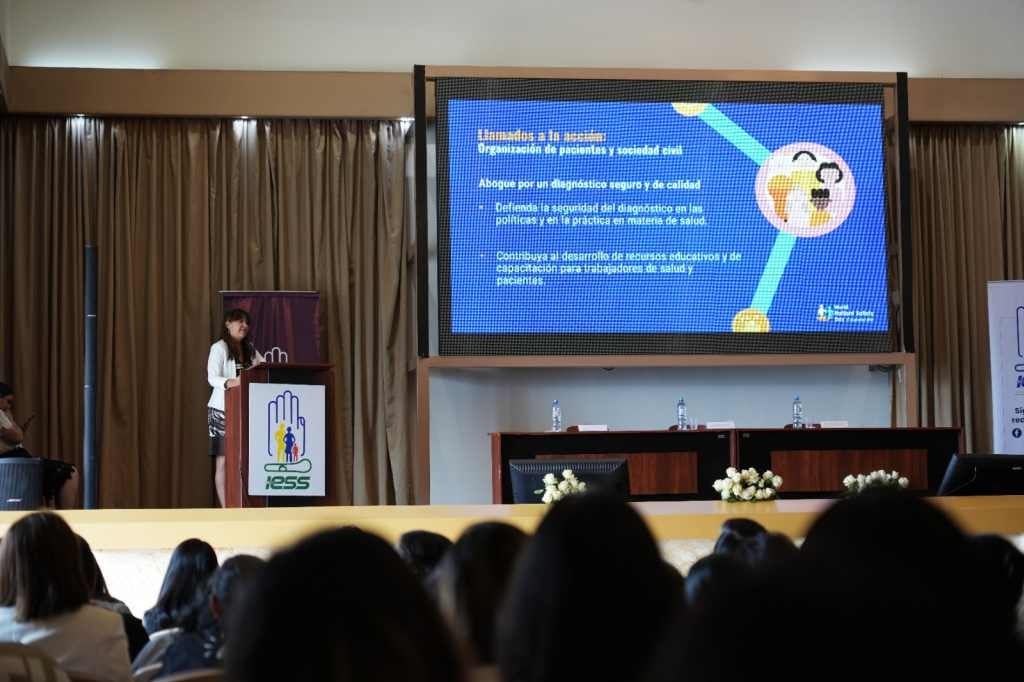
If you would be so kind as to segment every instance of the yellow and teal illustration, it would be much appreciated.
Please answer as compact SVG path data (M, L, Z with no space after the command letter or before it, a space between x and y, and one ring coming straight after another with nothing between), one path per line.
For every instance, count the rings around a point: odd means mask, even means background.
M761 213L778 232L749 307L736 313L732 322L733 332L769 332L771 328L769 312L783 274L798 238L815 238L829 233L838 228L848 217L854 205L856 187L853 174L844 159L834 151L818 143L799 141L785 145L772 152L711 103L672 103L673 109L682 116L701 120L759 166L753 189ZM824 313L819 311L820 322Z
M301 415L299 398L290 391L286 390L267 402L267 454L271 461L264 464L264 471L271 473L308 473L312 467L312 462L306 456L306 418Z

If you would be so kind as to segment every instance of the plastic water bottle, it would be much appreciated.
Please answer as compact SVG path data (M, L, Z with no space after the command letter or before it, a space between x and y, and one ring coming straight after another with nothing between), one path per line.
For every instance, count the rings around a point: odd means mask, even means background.
M681 396L677 403L676 410L677 408L677 430L687 430L688 426L687 407L684 398Z
M551 414L551 423L553 432L562 432L562 413L559 400L555 399L552 403Z
M792 406L792 427L795 429L801 429L805 427L803 405L799 395L795 395Z

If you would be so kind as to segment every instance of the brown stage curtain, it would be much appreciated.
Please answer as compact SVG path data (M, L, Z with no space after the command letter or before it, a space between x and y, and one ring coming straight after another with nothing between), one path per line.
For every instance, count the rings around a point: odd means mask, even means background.
M915 333L918 362L921 420L924 426L963 426L966 450L978 453L992 450L989 350L987 324L987 281L1024 278L1024 131L1014 127L915 125L911 130L912 208Z
M81 468L83 384L84 311L82 289L84 274L84 245L95 231L96 162L100 125L94 121L74 119L0 119L0 331L0 378L11 384L16 393L16 417L20 420L36 415L26 435L26 448L35 455L68 461Z
M411 502L414 489L406 361L412 312L407 293L403 125L397 122L323 121L58 120L25 118L0 121L2 239L0 249L2 268L0 373L19 386L20 413L39 413L30 445L78 458L81 440L82 244L94 239L99 253L99 399L100 503L106 507L209 506L213 501L205 422L207 350L220 329L218 289L313 289L321 291L324 359L336 365L335 427L341 439L339 486L342 502Z
M210 504L210 463L205 454L205 402L209 392L204 382L206 352L211 341L209 319L214 300L210 277L210 198L215 192L207 166L208 130L204 122L151 120L107 120L100 160L100 203L97 242L99 261L99 398L100 504L105 507L150 507L205 506Z

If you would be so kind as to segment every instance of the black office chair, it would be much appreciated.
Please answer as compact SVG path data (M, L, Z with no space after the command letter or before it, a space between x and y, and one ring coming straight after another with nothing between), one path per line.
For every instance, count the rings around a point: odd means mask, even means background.
M43 461L33 458L0 458L0 510L35 510L43 507Z

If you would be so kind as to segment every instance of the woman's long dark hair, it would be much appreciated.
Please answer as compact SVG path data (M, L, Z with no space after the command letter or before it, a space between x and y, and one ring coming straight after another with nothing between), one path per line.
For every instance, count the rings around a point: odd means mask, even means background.
M176 623L178 619L190 605L198 587L203 584L218 568L217 557L212 547L204 541L192 538L184 541L177 546L172 555L162 583L155 608L162 610Z
M442 613L446 616L459 643L465 647L473 663L480 665L493 665L496 661L495 633L498 611L520 551L527 541L527 535L518 528L502 522L484 522L473 525L463 533L445 555L437 569L437 584L438 600Z
M271 559L251 587L247 597L227 611L229 645L225 649L226 679L241 682L275 682L286 679L355 682L372 679L393 682L463 682L464 673L453 642L441 616L422 585L390 545L374 535L349 527L317 533ZM281 655L283 645L293 655Z
M89 592L89 598L103 601L115 601L110 594L102 572L88 542L82 537L78 535L77 539L80 555L82 574Z
M66 522L60 517L52 513L40 512L27 515L16 522L8 529L0 546L0 606L15 606L15 620L21 623L75 611L89 601L88 590L81 570L77 538Z
M677 605L682 603L681 583L671 567L663 562L656 541L640 515L622 499L606 494L587 493L560 500L550 509L518 559L498 618L497 657L503 679L516 682L553 682L570 679L606 682L632 679L651 654L669 623Z
M250 366L256 352L248 334L240 342L232 338L226 324L233 321L245 321L251 330L252 322L249 314L245 309L236 308L226 312L224 316L220 339L226 343L230 357L241 366Z

